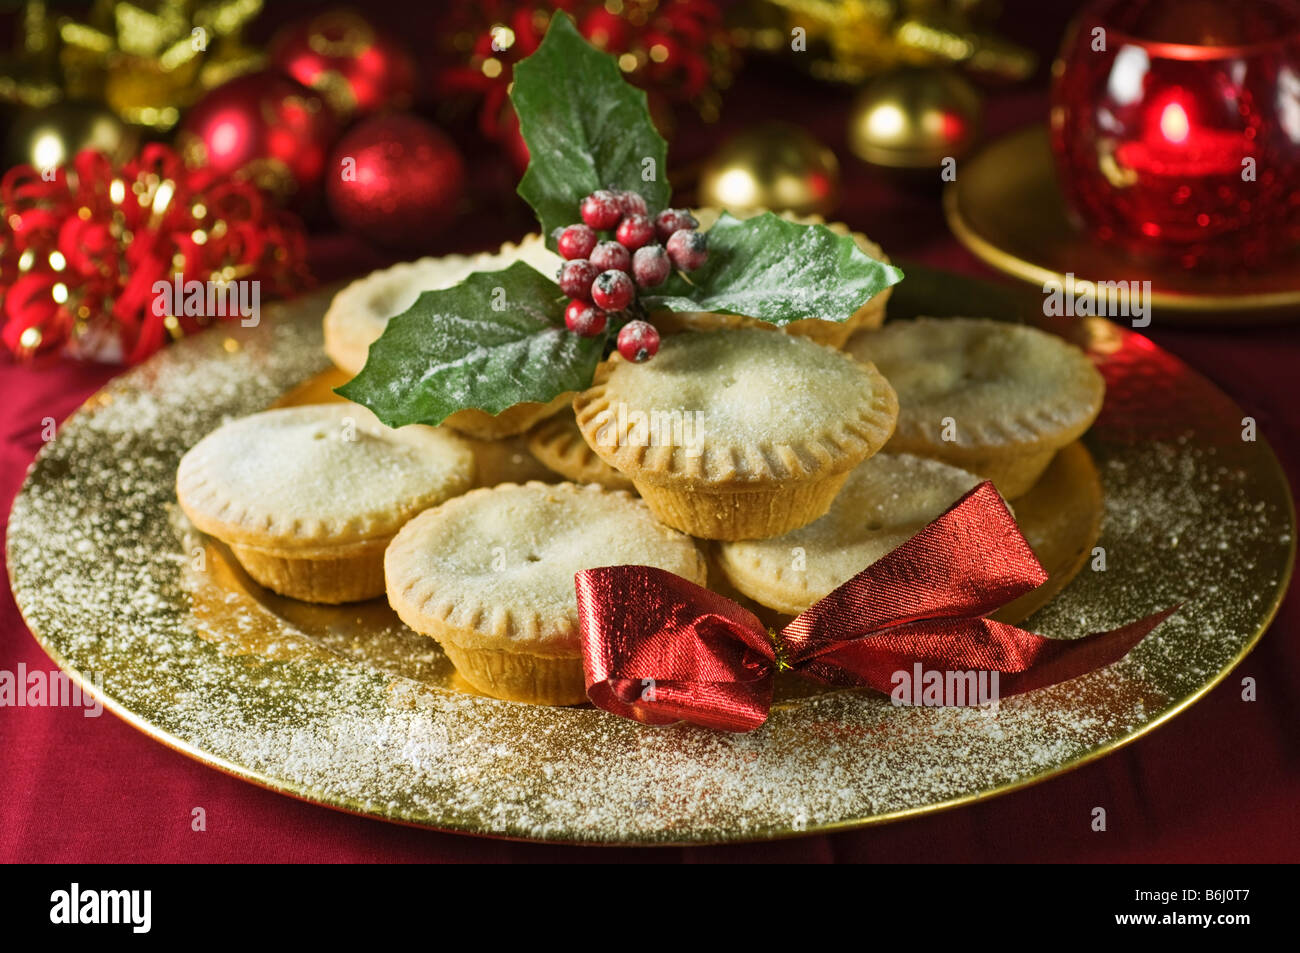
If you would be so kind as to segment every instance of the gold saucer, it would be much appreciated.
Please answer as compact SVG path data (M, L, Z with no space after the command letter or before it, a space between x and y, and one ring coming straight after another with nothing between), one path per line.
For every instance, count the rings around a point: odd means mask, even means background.
M1056 179L1046 125L1034 125L996 141L965 163L944 193L944 210L953 233L972 253L996 269L1040 286L1048 281L1063 282L1069 272L1079 281L1151 280L1151 303L1159 319L1182 324L1251 324L1280 323L1300 319L1300 263L1284 263L1254 274L1218 276L1129 257L1117 246L1106 245L1072 225Z
M223 327L179 341L95 394L41 451L12 509L7 535L10 581L19 608L42 648L81 685L100 684L104 706L150 736L212 767L280 792L345 811L403 823L490 836L603 844L672 844L756 840L857 827L953 807L1031 784L1106 755L1180 713L1228 675L1263 635L1287 589L1295 554L1295 519L1287 481L1266 441L1241 439L1242 410L1204 378L1141 336L1103 319L1044 319L1032 293L915 267L891 304L893 315L971 313L1034 321L1084 347L1108 379L1104 411L1081 445L1061 455L1038 507L1016 501L1025 527L1055 543L1036 547L1062 587L1010 608L1031 630L1062 638L1109 628L1179 602L1183 607L1120 663L1062 684L1003 700L998 710L894 707L887 697L860 690L826 692L807 682L782 685L767 725L746 735L686 727L652 728L587 707L549 708L482 698L460 682L436 643L405 629L381 600L341 607L310 606L260 591L223 550L187 526L175 503L175 470L182 453L224 420L280 403L320 399L328 393L321 333L326 294L266 308L258 328Z

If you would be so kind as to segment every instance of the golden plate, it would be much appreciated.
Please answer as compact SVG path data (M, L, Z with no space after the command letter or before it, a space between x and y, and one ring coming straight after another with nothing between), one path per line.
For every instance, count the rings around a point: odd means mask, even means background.
M1282 263L1254 274L1217 276L1202 270L1188 271L1156 261L1140 261L1125 255L1120 247L1100 242L1072 225L1057 183L1046 125L1034 125L993 142L965 164L944 193L944 210L953 233L969 250L992 267L1041 287L1048 281L1062 282L1069 272L1079 281L1150 280L1154 318L1170 322L1210 324L1230 320L1234 325L1296 321L1300 313L1300 264Z
M1068 542L1054 558L1060 579L1085 566L1027 625L1049 635L1072 636L1122 623L1179 601L1185 607L1121 663L1071 682L1004 701L995 716L976 709L900 708L867 691L827 692L810 683L786 682L767 726L747 735L730 735L689 727L653 729L588 708L546 708L493 700L465 691L435 643L405 630L379 601L338 609L280 599L253 585L224 550L189 530L174 504L174 470L182 453L224 418L307 396L325 365L319 328L325 297L268 308L260 328L213 331L181 341L94 395L40 454L12 510L8 536L11 583L21 612L47 652L76 678L102 677L106 706L149 735L210 765L277 791L355 813L453 831L564 842L654 844L735 841L848 828L945 808L1033 783L1114 750L1180 711L1226 675L1259 639L1285 591L1294 555L1294 513L1284 477L1266 443L1241 441L1241 410L1205 380L1140 336L1095 319L1054 326L1091 349L1110 383L1104 412L1033 519ZM980 312L1015 319L1021 305L1003 289L915 268L890 305L894 314ZM1087 471L1094 463L1105 501L1096 545L1106 550L1106 571L1092 570L1086 525L1095 513Z

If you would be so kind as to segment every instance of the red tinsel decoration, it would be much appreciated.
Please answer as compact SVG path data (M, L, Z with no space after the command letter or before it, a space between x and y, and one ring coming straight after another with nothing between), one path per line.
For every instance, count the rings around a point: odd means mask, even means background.
M135 363L155 352L171 337L178 338L210 322L211 317L155 312L153 285L181 275L184 282L260 281L259 294L269 297L293 292L307 284L304 231L296 218L275 208L252 183L233 181L206 168L190 169L170 147L151 143L137 157L116 170L103 154L88 150L77 155L70 169L62 167L44 176L30 165L11 168L0 180L0 337L13 354L24 357L61 348L78 357Z
M722 5L714 0L622 0L614 7L599 0L484 0L458 7L444 35L450 38L465 62L439 71L436 84L441 95L469 94L482 97L479 113L479 127L487 138L510 145L518 130L507 97L514 63L532 54L543 39L552 11L564 10L574 17L581 33L601 49L626 59L624 67L629 80L664 96L668 101L694 104L708 120L717 116L718 88L729 83L734 50L723 20Z

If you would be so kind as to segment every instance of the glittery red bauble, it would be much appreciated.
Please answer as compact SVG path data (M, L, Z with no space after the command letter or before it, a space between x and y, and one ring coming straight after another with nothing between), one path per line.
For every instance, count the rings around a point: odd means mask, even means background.
M185 116L176 142L189 163L205 164L219 174L248 178L279 199L304 209L319 196L329 151L339 132L339 122L332 109L314 91L289 78L268 70L239 77L207 93Z
M446 227L454 219L466 179L463 162L452 141L433 125L413 116L398 114L365 119L344 136L333 152L326 189L330 209L337 223L380 245L406 249L420 249L431 235Z
M406 108L413 98L416 86L416 65L412 54L400 40L380 30L356 11L342 9L327 12L292 23L280 30L271 42L270 61L274 67L320 93L340 115L347 117L383 109Z

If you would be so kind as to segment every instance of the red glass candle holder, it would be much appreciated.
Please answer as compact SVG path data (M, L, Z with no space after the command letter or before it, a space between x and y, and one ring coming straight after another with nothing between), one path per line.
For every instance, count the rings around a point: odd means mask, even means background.
M1053 72L1051 139L1061 186L1072 213L1102 241L1121 241L1135 253L1173 258L1187 268L1239 269L1300 252L1300 3L1291 0L1099 0L1084 10L1069 28Z

